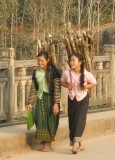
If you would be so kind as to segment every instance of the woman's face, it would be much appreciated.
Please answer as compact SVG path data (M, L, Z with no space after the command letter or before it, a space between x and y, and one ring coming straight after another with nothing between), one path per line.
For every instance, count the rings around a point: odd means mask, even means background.
M37 56L37 60L38 66L42 69L46 69L47 65L49 61L50 60L46 60L44 56L39 56L38 58Z
M81 60L80 62L77 57L73 55L70 60L70 65L71 69L79 69L81 64Z

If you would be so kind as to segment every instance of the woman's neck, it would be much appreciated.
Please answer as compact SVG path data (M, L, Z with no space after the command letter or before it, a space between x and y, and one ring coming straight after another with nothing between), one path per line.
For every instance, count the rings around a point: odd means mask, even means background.
M79 68L75 68L77 69L71 69L77 74L81 73L80 70L82 69Z
M43 68L38 67L42 70L44 71L48 68L47 67Z

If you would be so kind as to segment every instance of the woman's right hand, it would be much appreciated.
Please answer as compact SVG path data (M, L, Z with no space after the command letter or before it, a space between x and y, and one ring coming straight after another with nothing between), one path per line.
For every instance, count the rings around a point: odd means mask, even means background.
M62 85L70 90L76 85L73 83L65 82L61 82Z
M66 82L67 87L69 90L73 90L71 89L74 88L75 84L74 83L70 83Z
M30 104L28 104L27 107L28 110L32 110L32 105Z

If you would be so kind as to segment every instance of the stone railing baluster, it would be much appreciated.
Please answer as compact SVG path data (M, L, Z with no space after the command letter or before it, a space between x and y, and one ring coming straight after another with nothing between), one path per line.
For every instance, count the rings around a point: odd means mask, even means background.
M17 113L18 112L17 101L17 95L18 89L17 91L18 83L20 82L16 81L15 84L15 101L14 112Z
M26 80L24 79L22 80L20 80L19 87L20 85L19 89L20 87L20 96L19 100L20 108L21 111L25 111L25 95L26 91L25 93L26 85ZM19 68L18 71L18 76L23 77L25 76L26 78L26 68Z
M3 99L4 95L4 90L5 82L1 82L3 83L0 83L0 113L4 113L3 103L4 97Z

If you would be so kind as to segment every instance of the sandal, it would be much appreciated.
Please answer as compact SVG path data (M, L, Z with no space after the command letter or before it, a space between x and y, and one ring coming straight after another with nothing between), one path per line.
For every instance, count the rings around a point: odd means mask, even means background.
M77 154L80 149L79 148L79 143L78 142L74 142L73 146L72 151L73 154Z
M37 147L38 152L39 151L43 151L42 150L46 144L46 142L45 141L41 141Z
M85 147L83 142L81 140L79 143L79 149L81 150L85 150Z
M78 148L76 147L77 148L73 147L72 149L72 153L75 154L77 154L80 149L79 150L79 146Z
M85 147L83 146L79 146L79 149L83 151L85 150Z
M52 151L52 149L51 144L46 143L43 149L41 150L44 152L48 152Z

